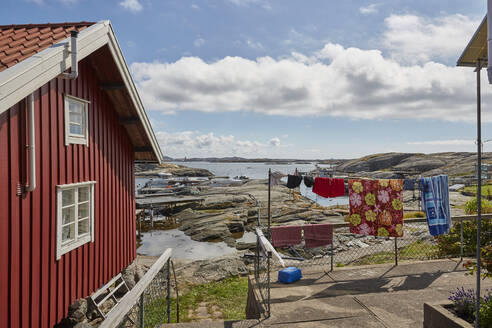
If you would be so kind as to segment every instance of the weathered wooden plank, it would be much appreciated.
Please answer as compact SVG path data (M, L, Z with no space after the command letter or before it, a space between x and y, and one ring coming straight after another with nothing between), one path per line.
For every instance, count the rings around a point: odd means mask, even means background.
M101 323L100 328L106 328L115 327L124 320L127 314L138 301L140 296L169 259L173 250L169 247L159 258L146 273L137 283L122 299L118 304L108 315L105 320Z

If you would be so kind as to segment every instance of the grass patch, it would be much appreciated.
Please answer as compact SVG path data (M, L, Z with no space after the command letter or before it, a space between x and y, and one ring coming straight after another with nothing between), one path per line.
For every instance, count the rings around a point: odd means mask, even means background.
M492 184L485 184L484 186L483 184L481 190L482 196L491 196L492 194ZM472 193L476 195L477 190L477 186L475 185L471 186L465 186L462 190L462 191Z
M421 211L416 211L418 212L412 212L404 213L404 219L411 218L424 218L426 217L425 213Z
M426 259L436 258L438 255L438 246L424 242L419 240L399 249L398 252L398 259L401 260ZM394 252L381 252L372 254L354 261L349 265L359 265L380 264L394 262Z
M213 306L222 313L221 317L215 319L228 320L244 320L246 316L245 310L246 306L248 287L248 281L247 277L231 277L221 281L198 285L190 286L179 299L179 310L180 322L190 322L197 319L190 315L202 302L207 304L207 308L210 314ZM161 322L163 318L163 313L165 313L167 304L165 298L157 299L145 305L145 327L153 327ZM176 323L176 300L173 296L171 300L171 322Z

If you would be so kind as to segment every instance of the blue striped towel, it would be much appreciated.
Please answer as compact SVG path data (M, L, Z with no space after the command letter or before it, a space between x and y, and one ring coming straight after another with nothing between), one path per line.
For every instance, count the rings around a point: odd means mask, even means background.
M421 179L422 195L422 208L426 215L430 234L434 236L448 233L451 226L451 221L449 200L448 178L445 174L433 177Z

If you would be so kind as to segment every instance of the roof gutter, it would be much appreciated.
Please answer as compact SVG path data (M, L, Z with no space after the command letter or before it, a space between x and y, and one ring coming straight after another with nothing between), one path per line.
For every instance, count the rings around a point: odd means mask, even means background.
M71 69L70 73L62 73L61 76L62 78L74 80L78 77L78 68L77 47L77 42L78 32L74 30L72 31L71 32L71 48L70 52L71 56Z

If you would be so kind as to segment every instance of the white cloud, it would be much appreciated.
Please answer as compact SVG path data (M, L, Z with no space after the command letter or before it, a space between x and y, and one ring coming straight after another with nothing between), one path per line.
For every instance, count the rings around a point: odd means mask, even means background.
M192 4L191 7L193 10L198 10L196 11L200 10L200 7L196 4Z
M231 135L227 135L217 136L212 132L204 134L196 131L186 131L171 133L159 131L155 134L165 154L172 157L212 157L238 156L249 157L260 157L272 154L271 150L280 146L280 141L277 137L272 139L267 143L262 142L255 140L239 140Z
M254 39L248 38L247 37L246 42L245 40L247 46L253 49L258 50L263 50L264 48L261 42L257 41L252 40Z
M376 3L372 3L374 4L369 4L369 5L365 7L361 7L359 8L359 12L364 15L368 15L377 13L378 12L378 8L376 8L380 5Z
M475 144L475 140L467 139L454 139L452 140L439 140L421 141L407 142L408 145L422 145L441 146L446 146L467 145L471 145Z
M412 118L457 121L475 121L475 75L471 69L448 66L431 61L421 65L405 66L389 58L384 57L379 50L363 50L356 48L345 48L341 45L329 43L315 54L306 55L310 62L297 56L280 59L262 57L252 60L240 57L227 57L208 63L197 57L184 57L175 62L133 63L131 67L141 95L147 108L168 113L185 110L195 110L205 112L249 111L268 115L301 116L334 116L358 119ZM491 94L483 94L484 121L492 121L488 104L492 99Z
M251 5L258 5L265 9L269 10L273 9L272 8L270 4L267 0L225 0L237 6L244 7L248 7Z
M480 21L458 14L430 19L414 15L391 15L385 19L386 29L382 36L382 45L391 52L392 57L398 61L410 63L423 63L430 60L449 60L456 61L475 31L479 25Z
M44 1L42 0L26 0L26 2L32 3L42 6L40 5L44 5Z
M195 47L200 47L204 45L205 44L205 40L203 38L199 38L195 40L193 44L194 44Z
M280 146L280 142L281 143L279 138L277 137L270 139L269 142L270 145L276 147Z
M132 12L137 12L141 11L143 7L142 7L141 3L137 0L125 0L121 2L119 2L119 5L128 10Z

